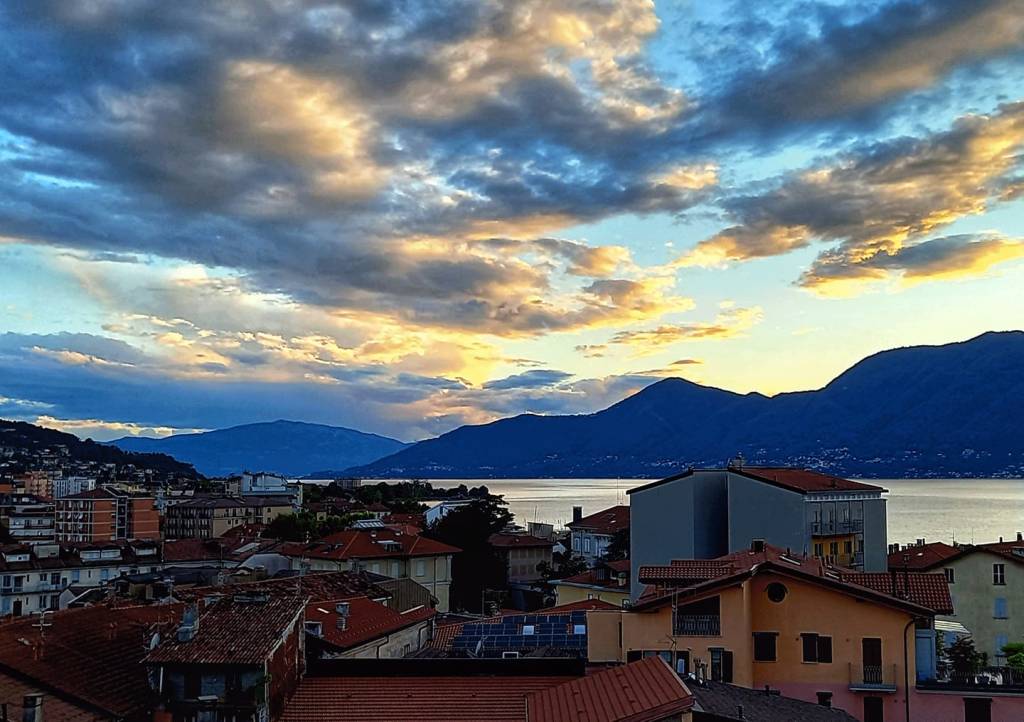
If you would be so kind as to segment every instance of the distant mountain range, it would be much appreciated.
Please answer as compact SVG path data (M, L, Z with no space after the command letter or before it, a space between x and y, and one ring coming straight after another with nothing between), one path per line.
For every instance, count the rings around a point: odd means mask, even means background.
M202 474L209 476L225 476L245 470L274 472L289 476L304 476L312 472L329 473L321 470L343 470L348 467L365 464L404 448L408 445L398 440L341 427L290 421L279 420L272 422L248 424L209 432L177 435L158 439L141 437L124 437L109 443L127 451L164 453L194 465Z
M90 439L82 440L74 435L20 421L0 420L0 447L12 450L12 457L20 455L31 457L45 449L52 449L59 446L66 446L69 459L74 462L94 462L100 464L116 464L119 468L130 465L140 468L152 469L162 474L190 477L196 477L196 471L190 464L184 463L164 454L154 453L130 453L125 450L95 442Z
M879 353L862 360L821 389L767 397L756 392L743 395L674 378L663 380L598 413L572 416L521 415L478 426L466 426L347 471L365 477L484 478L659 476L690 466L721 466L739 453L751 464L806 466L844 475L878 478L1024 476L1024 332L991 332L962 343L902 348Z

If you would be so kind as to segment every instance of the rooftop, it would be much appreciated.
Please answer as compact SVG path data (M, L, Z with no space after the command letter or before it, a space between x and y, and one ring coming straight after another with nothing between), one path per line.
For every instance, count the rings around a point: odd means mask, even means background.
M339 560L445 555L459 553L460 549L426 537L406 534L387 528L361 530L349 530L330 535L318 541L308 543L294 542L283 545L280 552L287 556Z
M191 639L183 640L173 635L164 641L145 658L146 663L231 664L255 665L263 663L283 641L287 632L298 620L306 603L306 597L295 595L278 595L253 593L249 595L236 595L225 597L199 611L198 628Z
M699 682L688 681L687 686L694 698L694 710L712 715L717 719L740 720L747 722L777 722L781 720L798 720L802 722L854 722L855 718L842 710L775 694L767 694L764 690L747 688L725 683L709 681Z
M368 596L374 599L385 599L390 596L388 592L377 586L375 576L365 572L342 571L336 572L310 573L300 576L278 578L208 587L197 587L186 589L175 589L174 596L184 601L201 600L205 597L264 591L279 596L305 595L312 601L320 601L358 596Z
M550 540L523 533L502 533L491 534L488 540L492 546L500 548L550 548L556 544Z
M321 626L321 640L339 649L349 649L398 631L412 625L429 620L435 616L435 611L428 606L415 607L404 612L400 612L363 596L339 600L311 603L306 606L305 615L306 622L319 622ZM347 604L345 629L338 628L338 620L342 616L337 609L339 601Z
M581 518L580 520L568 523L566 526L574 530L586 529L595 533L610 535L629 528L630 522L630 507L626 505L618 505Z
M931 568L947 558L957 554L960 550L956 547L940 542L933 542L924 544L909 546L901 550L890 553L888 557L888 565L890 569L901 569L905 566L912 570L923 570Z
M782 467L731 466L725 469L690 469L681 473L628 490L626 494L631 494L664 484L688 478L699 472L726 472L736 474L800 493L849 492L855 491L877 493L886 492L884 488L807 469Z
M604 562L593 568L578 574L558 580L552 583L578 585L608 588L619 588L628 593L628 580L630 569L630 560L618 560L616 561Z
M660 657L654 656L622 666L610 668L582 678L530 694L527 700L528 722L657 722L689 710L694 703L688 688Z

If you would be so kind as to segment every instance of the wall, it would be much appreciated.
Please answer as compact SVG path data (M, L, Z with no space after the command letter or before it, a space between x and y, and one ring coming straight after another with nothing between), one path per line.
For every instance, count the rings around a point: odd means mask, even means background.
M623 600L629 600L629 591L627 587L617 589L601 587L585 587L566 584L559 584L555 586L556 598L555 606L591 599L605 601L620 606Z
M762 539L775 546L792 549L796 553L809 552L809 534L805 528L804 511L804 495L730 472L728 476L728 552L749 549L752 539Z
M864 500L864 571L886 571L888 567L887 516L886 500L884 498Z
M419 650L431 637L432 622L429 620L418 624L411 626L347 651L337 656L345 658L378 658L382 659L401 658Z
M965 717L964 704L965 697L983 698L992 699L991 718L994 722L1014 722L1024 719L1024 696L1016 695L996 696L990 693L981 692L977 693L915 692L911 698L911 720L926 720L930 722L963 722ZM903 720L902 715L893 719Z
M971 631L977 651L988 653L990 664L996 664L996 638L1000 635L1006 636L1009 641L1024 641L1024 562L1016 562L1001 555L982 550L978 550L944 565L954 569L955 581L949 587L954 603L955 615L943 618L958 621ZM1007 599L1007 619L994 619L995 600L998 596ZM993 567L996 562L1004 564L1006 585L993 585Z

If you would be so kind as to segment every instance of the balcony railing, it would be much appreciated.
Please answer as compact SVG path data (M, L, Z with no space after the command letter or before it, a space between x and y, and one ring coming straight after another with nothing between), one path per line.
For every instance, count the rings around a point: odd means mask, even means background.
M895 692L897 680L896 665L862 665L851 663L849 667L850 680L848 688L852 691L872 691Z
M824 536L859 533L863 531L863 520L859 519L852 519L850 520L825 521L813 522L811 526L812 535L817 536Z
M721 618L717 615L676 615L674 623L674 636L721 636Z
M987 667L975 674L963 674L950 671L940 671L938 679L918 681L917 689L928 691L982 691L986 690L1024 693L1024 670L1015 669L1008 667Z

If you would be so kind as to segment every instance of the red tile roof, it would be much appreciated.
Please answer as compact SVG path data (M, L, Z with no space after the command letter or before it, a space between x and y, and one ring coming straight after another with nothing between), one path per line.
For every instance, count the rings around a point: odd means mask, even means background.
M680 679L660 657L654 656L619 667L615 667L544 690L532 693L527 699L528 722L657 722L689 710L693 707L693 697Z
M584 517L577 521L569 523L566 526L574 530L580 530L585 529L600 534L610 535L629 528L630 522L630 507L626 505L618 505Z
M597 567L575 575L558 580L558 583L574 584L606 588L619 589L628 592L628 580L624 585L620 583L618 576L624 574L627 581L630 569L629 559L600 563Z
M560 605L557 605L532 612L538 614L555 614L582 610L586 611L601 610L621 610L621 607L612 603L601 600L581 600ZM519 615L523 612L515 612Z
M488 540L492 546L502 548L550 548L554 546L555 542L527 534L503 533L497 533L491 535Z
M638 575L639 581L645 583L664 583L689 580L694 581L703 581L735 573L740 570L726 561L714 560L675 560L669 565L647 565L640 568Z
M456 554L460 549L426 537L404 534L388 528L375 528L362 530L349 530L330 535L318 541L309 543L294 542L285 544L279 552L287 556L338 560L425 556Z
M959 552L959 548L940 542L933 542L920 545L911 546L901 550L890 553L888 557L888 565L890 569L902 569L906 566L910 570L920 570L929 569Z
M57 720L61 722L96 722L105 718L97 714L52 694L46 694L43 706L45 720ZM0 701L7 706L9 719L18 720L23 719L22 713L24 696L28 694L44 692L40 687L31 685L6 675L0 672Z
M281 722L527 722L527 695L565 682L567 678L522 676L506 677L390 677L308 677L302 681L296 693L286 707Z
M306 622L320 622L322 630L321 638L326 642L340 649L348 649L435 617L436 611L429 607L418 607L401 613L364 596L346 599L311 603L306 606L305 617ZM345 601L349 606L346 628L342 630L336 625L340 616L335 607L339 601Z
M245 601L242 596L224 598L200 611L198 631L189 641L180 641L176 635L171 635L145 658L146 663L229 664L255 665L263 663L286 637L300 618L307 599L299 596L277 596L268 594L260 601Z
M51 623L41 641L36 618L20 618L0 626L0 671L17 675L46 690L54 690L65 697L109 712L111 717L144 718L152 700L146 670L141 663L150 635L180 618L183 604L110 608L99 606L56 612L49 617ZM47 711L46 719L63 719L56 716Z
M207 587L194 587L186 589L174 589L174 596L183 601L193 601L216 595L228 595L264 591L279 596L306 595L312 602L358 596L367 596L373 599L387 598L389 593L377 585L374 580L375 575L364 572L343 571L312 573L295 576Z
M948 584L943 574L912 572L905 574L898 572L842 572L839 576L843 582L860 586L914 603L933 610L938 614L953 614L954 610Z
M882 487L855 481L815 471L797 468L775 467L744 467L732 467L728 471L771 483L802 492L853 491L885 491Z

